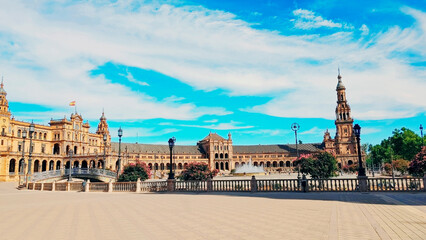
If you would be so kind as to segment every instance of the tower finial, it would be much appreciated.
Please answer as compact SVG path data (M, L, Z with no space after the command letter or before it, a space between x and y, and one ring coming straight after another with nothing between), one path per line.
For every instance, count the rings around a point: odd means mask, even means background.
M3 80L3 76L2 74L1 86L0 84L1 88L3 88L4 85Z

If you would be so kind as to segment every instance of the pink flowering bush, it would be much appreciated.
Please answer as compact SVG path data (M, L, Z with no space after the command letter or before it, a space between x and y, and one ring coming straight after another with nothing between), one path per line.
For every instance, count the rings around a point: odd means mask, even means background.
M200 162L190 162L184 169L181 174L178 178L182 180L198 180L203 181L209 179L207 178L212 178L216 176L219 171L217 170L210 170L208 164Z
M129 165L124 166L124 168L123 172L119 177L118 181L121 182L135 182L139 178L143 181L150 178L151 176L151 171L150 167L146 165L146 163L137 161L139 162L134 163L130 163Z

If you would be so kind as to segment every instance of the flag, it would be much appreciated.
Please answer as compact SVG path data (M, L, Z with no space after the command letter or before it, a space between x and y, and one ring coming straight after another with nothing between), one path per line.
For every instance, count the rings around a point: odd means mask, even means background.
M73 101L69 103L69 106L75 106L76 102L77 101Z

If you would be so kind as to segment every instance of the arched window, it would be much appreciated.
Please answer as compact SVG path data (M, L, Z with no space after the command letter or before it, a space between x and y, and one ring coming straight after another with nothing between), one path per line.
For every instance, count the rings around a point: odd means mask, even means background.
M290 167L291 165L290 161L286 161L286 167Z
M229 154L225 153L225 159L228 159L228 155Z
M155 163L154 166L154 170L158 170L159 168L159 167L158 163Z
M225 170L229 170L229 165L227 161L225 164Z
M220 159L223 159L223 153L220 154Z
M353 163L352 159L351 161L350 159L348 162L348 165L352 165Z
M271 167L271 163L268 161L266 164L267 167Z
M218 153L215 154L215 159L219 158L218 157Z
M40 169L39 164L40 166L39 160L35 160L34 164L34 168L33 172L39 172L39 167Z
M224 170L224 163L222 161L220 164L220 170Z
M49 171L54 170L54 165L55 165L53 160L52 159L49 163Z
M253 164L254 166L258 166L258 162L254 162Z
M178 165L178 169L182 169L182 163L179 163Z
M280 167L284 167L284 162L282 161L280 161L279 164Z
M19 169L18 169L20 173L23 173L25 171L24 168L24 163L25 163L24 159L21 159L19 162Z
M61 161L58 160L56 163L56 170L60 170L61 166Z
M75 168L79 168L80 164L79 161L74 161L73 166Z
M77 146L74 146L74 154L77 154L77 148L78 150Z
M47 162L48 161L44 160L43 161L41 164L41 171L44 172L47 170Z
M273 163L273 167L277 167L277 162L275 160Z
M239 164L237 161L235 164L235 168L236 168L240 165Z
M53 154L59 155L60 153L60 147L59 143L56 143L55 145L54 143ZM69 149L69 146L68 147Z
M47 140L47 133L44 133L44 140Z
M219 163L217 161L215 164L216 169L215 167L215 169L219 170Z
M15 171L16 164L16 160L15 159L11 159L9 163L9 171L10 173L14 173Z

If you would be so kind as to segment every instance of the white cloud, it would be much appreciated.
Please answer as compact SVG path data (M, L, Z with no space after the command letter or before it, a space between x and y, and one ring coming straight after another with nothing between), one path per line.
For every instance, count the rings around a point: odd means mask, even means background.
M278 136L282 136L287 134L291 132L291 130L275 129L257 129L255 130L246 130L239 133L243 134L260 135Z
M362 33L362 35L368 35L369 31L369 29L364 23L359 29Z
M79 111L93 119L98 118L103 106L109 119L131 119L158 118L192 120L207 114L220 115L232 114L223 107L199 107L194 104L173 101L159 102L154 97L134 91L123 85L111 83L102 77L89 76L90 71L107 62L112 62L134 67L153 70L180 80L198 89L209 90L220 88L227 90L233 95L265 95L273 97L272 101L245 110L283 117L303 117L334 118L336 73L336 66L340 63L354 117L360 119L377 119L409 117L426 111L426 103L422 89L426 89L426 72L420 68L410 66L404 52L414 52L424 59L426 52L425 42L426 22L424 12L408 8L402 10L416 20L415 25L403 29L395 27L375 35L369 34L371 41L367 43L356 40L350 31L326 35L285 36L273 31L257 30L247 23L226 12L209 10L201 7L180 7L147 4L136 10L132 8L132 0L96 6L91 2L84 2L50 5L47 12L43 1L3 1L0 11L0 71L5 73L9 100L47 105L56 108L68 105L69 101L76 99ZM333 22L306 10L300 9L295 11L299 19L321 26L350 30L350 24ZM306 63L302 60L313 60L319 64ZM217 124L213 126L224 128L228 126ZM140 81L128 76L129 81Z
M292 20L296 28L303 29L307 30L312 29L324 27L331 28L345 28L350 29L353 27L352 26L346 23L338 23L334 22L331 20L327 20L322 17L315 14L315 12L309 10L303 9L298 9L293 11L293 15L297 18Z
M179 126L188 127L202 128L216 130L227 130L244 129L253 128L253 126L245 126L238 122L237 122L232 121L228 123L224 123L205 125L195 125L183 124L179 124Z

